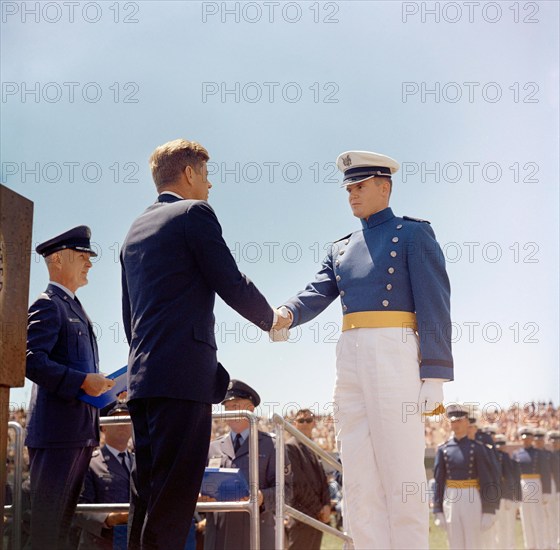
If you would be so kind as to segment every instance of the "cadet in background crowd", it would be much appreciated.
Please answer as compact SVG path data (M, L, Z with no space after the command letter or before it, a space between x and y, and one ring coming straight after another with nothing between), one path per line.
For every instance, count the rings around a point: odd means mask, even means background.
M542 511L542 496L541 473L543 469L543 461L542 454L533 447L533 429L529 427L522 427L517 431L524 448L514 451L512 459L519 464L521 472L521 488L522 492L521 509L521 517L525 549L544 549L544 534L541 521Z
M515 521L516 515L515 492L515 476L513 463L509 455L503 448L506 443L506 439L505 435L497 433L497 428L495 425L487 426L487 431L492 437L494 444L494 451L501 469L500 490L500 506L496 513L497 517L494 532L494 548L502 550L513 550L515 547Z
M557 520L560 518L560 431L554 430L548 432L547 436L551 447L551 499L553 503L553 510L552 517L556 519L553 522L553 541L555 545L555 548L560 546L560 521Z
M469 424L468 417L468 408L458 404L447 406L446 414L454 433L452 437L438 448L434 465L434 475L435 481L433 510L436 517L436 524L446 529L448 537L450 550L483 548L482 532L489 529L495 521L496 503L488 497L495 494L495 478L489 456L482 444L467 437Z
M541 523L543 534L543 546L544 550L553 550L555 546L552 523L560 521L560 518L553 516L553 511L551 489L551 452L545 448L545 442L546 430L542 428L538 427L533 430L534 436L533 445L541 454L542 463L541 478L542 493L541 508Z

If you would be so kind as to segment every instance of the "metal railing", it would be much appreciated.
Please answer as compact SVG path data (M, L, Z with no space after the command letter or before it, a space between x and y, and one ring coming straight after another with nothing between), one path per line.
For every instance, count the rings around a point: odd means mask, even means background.
M276 428L276 485L277 483L275 518L276 525L275 534L275 547L283 550L285 537L283 521L286 514L301 522L348 542L353 542L350 536L291 507L284 502L284 488L285 452L284 431L288 432L336 470L342 473L342 465L328 453L294 427L278 414L273 414L273 421Z
M8 424L8 428L15 431L14 469L14 476L13 489L12 493L13 497L12 505L4 506L4 514L12 516L11 536L13 543L12 548L15 550L20 550L21 546L22 507L23 460L24 428L17 422L11 420Z

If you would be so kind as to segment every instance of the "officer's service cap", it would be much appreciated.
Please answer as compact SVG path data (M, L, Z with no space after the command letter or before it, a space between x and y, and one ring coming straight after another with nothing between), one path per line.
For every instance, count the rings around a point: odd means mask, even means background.
M230 381L224 400L223 399L222 403L235 399L247 399L251 401L256 408L260 403L260 397L256 391L248 385L242 381L234 379Z
M390 177L399 170L399 163L391 157L381 154L373 152L361 151L347 151L339 155L336 162L339 170L344 173L342 187L362 182L373 177Z
M522 438L531 437L533 437L534 433L534 429L528 426L523 426L518 429L518 436Z
M491 425L484 426L482 429L483 432L496 435L498 431L498 427L494 424L491 424Z
M544 438L546 434L546 430L545 429L540 427L536 427L533 431L534 437L538 439Z
M496 434L494 437L494 444L497 446L501 446L506 444L507 443L507 439L505 435L503 434Z
M128 415L129 414L129 410L126 403L125 402L121 402L119 401L107 412L107 416L110 416L118 414L124 414Z
M547 435L549 440L560 440L560 431L554 430L552 430L547 433Z
M92 256L97 256L96 252L90 246L91 231L89 227L82 225L73 228L40 244L36 248L37 253L45 257L58 251L65 249L72 249L77 251L88 252Z
M451 404L446 407L446 415L450 421L454 421L458 419L463 418L468 416L468 409L464 405L458 404Z

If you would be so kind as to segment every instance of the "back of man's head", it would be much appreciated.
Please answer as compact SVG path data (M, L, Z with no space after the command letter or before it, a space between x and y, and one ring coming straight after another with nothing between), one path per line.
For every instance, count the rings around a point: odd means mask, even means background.
M153 179L155 183L157 191L161 192L168 186L176 182L178 178L187 166L191 166L198 173L203 162L208 161L210 157L207 151L203 146L196 142L183 139L177 139L158 146L154 151L151 156L149 161Z

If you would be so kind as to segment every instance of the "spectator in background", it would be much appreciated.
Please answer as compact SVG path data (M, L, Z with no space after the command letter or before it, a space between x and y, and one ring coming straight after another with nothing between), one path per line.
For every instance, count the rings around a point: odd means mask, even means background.
M289 503L292 507L315 519L329 524L331 513L330 497L327 479L322 465L317 455L295 437L291 437L286 443L287 454L292 470L293 488L292 497ZM320 550L323 532L317 529L290 517L287 526L288 550ZM296 414L294 425L303 435L312 440L315 423L315 417L309 409L300 409Z

